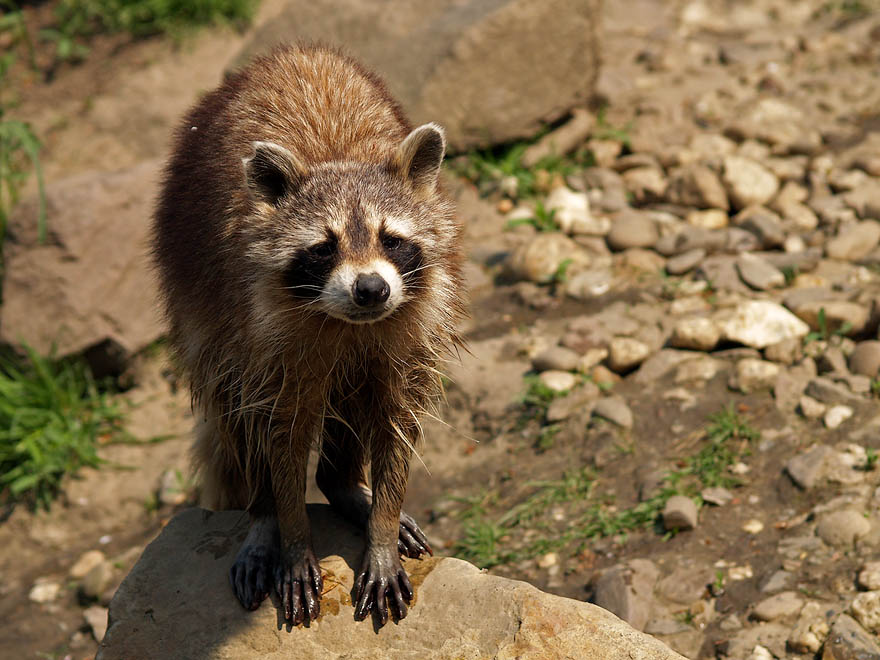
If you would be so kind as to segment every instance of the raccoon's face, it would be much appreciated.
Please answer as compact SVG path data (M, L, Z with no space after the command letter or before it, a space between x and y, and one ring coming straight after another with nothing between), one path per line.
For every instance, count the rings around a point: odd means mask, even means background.
M387 318L425 287L436 230L425 216L435 189L446 142L440 128L429 124L414 130L400 145L392 161L385 166L353 163L328 163L308 170L287 150L273 143L255 142L255 156L245 160L246 179L252 195L276 208L272 227L273 257L284 291L297 309L320 312L352 324L371 323Z

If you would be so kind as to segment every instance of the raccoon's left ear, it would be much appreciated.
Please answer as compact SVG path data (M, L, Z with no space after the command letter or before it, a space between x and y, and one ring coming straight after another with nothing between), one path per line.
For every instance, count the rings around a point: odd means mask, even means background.
M438 124L430 123L414 129L404 140L399 147L394 158L395 169L411 182L413 186L418 193L430 194L434 189L445 152L446 142L444 131Z
M302 164L289 150L272 142L257 141L253 143L254 155L242 159L246 183L253 198L275 205L280 198L298 188L308 175L308 171Z

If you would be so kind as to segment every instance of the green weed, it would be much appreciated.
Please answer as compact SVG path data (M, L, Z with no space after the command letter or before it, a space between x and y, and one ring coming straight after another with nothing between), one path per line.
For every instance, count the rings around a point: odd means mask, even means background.
M99 388L87 367L81 362L67 360L57 361L39 356L35 351L28 349L25 361L8 356L0 358L0 500L7 502L24 500L38 507L48 508L65 474L74 474L83 466L96 467L102 462L96 451L99 441L128 437L121 431L122 413Z
M809 332L804 338L804 345L816 341L827 341L833 337L844 337L852 330L853 326L851 322L847 321L843 322L838 328L831 329L827 320L825 308L821 307L817 315L817 322L818 330Z
M601 108L597 114L597 126L593 133L593 137L597 139L614 140L621 143L627 150L631 150L631 138L630 133L632 129L631 122L621 127L615 126L608 122L606 115L606 108Z
M542 202L536 202L534 213L531 217L517 218L508 221L506 227L509 229L522 225L533 225L538 232L548 232L559 231L559 226L555 220L556 209L546 209Z

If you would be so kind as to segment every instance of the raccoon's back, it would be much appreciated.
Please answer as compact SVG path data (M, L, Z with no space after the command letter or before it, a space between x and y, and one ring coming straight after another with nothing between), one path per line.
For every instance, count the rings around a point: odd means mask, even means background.
M231 295L229 280L239 281L243 274L234 272L236 223L245 222L250 211L241 160L253 153L253 141L270 141L285 147L309 167L328 161L386 162L410 128L400 108L377 77L343 54L321 47L282 47L255 61L226 80L217 90L205 96L187 115L176 133L172 156L166 170L154 224L154 252L172 323L176 305L197 302L191 298L205 291L216 297Z

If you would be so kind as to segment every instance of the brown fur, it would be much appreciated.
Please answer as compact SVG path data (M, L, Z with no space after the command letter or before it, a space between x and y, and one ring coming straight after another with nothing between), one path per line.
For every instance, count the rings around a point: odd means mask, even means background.
M365 467L371 463L375 494L370 528L395 537L410 452L420 435L419 418L440 391L437 365L459 341L453 326L461 315L460 231L449 202L438 192L421 195L403 180L386 185L376 203L386 212L404 208L419 221L416 232L429 248L420 293L384 320L368 325L353 325L297 305L274 279L297 239L266 205L253 200L244 181L242 160L253 153L253 141L277 142L320 177L323 167L334 162L364 173L336 191L342 197L357 195L358 186L373 194L372 181L395 171L397 149L411 128L378 78L335 51L314 47L287 47L260 58L202 99L187 116L178 131L155 217L154 250L170 325L171 341L190 380L198 427L193 459L201 475L204 498L211 507L276 511L282 536L304 534L297 496L305 490L304 475L308 448L323 440L326 465L318 480L349 480L345 487L366 483ZM311 200L317 207L335 202L322 199Z

